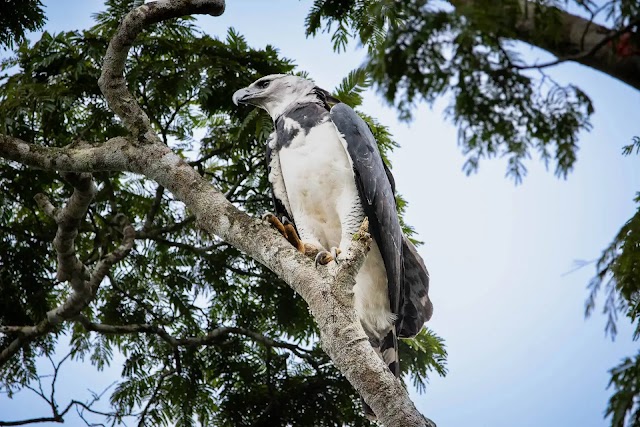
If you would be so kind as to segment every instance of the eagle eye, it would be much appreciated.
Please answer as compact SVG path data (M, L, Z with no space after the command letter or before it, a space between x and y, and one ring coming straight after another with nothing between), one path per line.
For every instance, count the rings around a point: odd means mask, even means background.
M259 88L264 89L268 87L270 83L270 81L269 80L265 80L257 83L256 84Z

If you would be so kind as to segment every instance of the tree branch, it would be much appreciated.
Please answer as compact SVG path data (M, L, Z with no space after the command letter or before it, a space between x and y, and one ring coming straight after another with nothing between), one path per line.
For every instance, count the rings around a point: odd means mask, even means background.
M56 171L85 172L110 171L129 171L129 159L142 151L133 146L126 138L120 137L113 138L98 146L85 145L74 147L43 147L25 142L17 138L0 134L0 157L15 161L35 168Z
M38 390L28 385L26 387L42 398L51 408L52 416L46 417L31 418L22 420L10 421L0 421L0 426L14 426L31 424L49 422L64 423L64 417L69 411L73 407L79 406L92 413L104 416L117 416L120 414L112 413L107 413L95 410L91 408L93 404L97 402L115 383L115 382L108 386L99 394L93 393L93 399L87 403L76 400L71 400L67 406L61 412L55 400L55 394L56 390L55 386L61 366L73 354L70 352L57 363L49 358L54 371L52 376L50 398L46 397L43 390L41 380L44 376L38 377Z
M56 210L44 194L36 194L35 199L41 209L48 214L52 216L58 225L57 233L53 241L53 245L56 251L58 264L57 269L57 280L69 282L75 292L80 293L91 290L84 286L86 281L89 277L88 269L81 263L76 254L74 242L78 234L78 230L96 193L96 188L90 174L85 173L81 174L66 173L62 175L74 186L74 191L67 204L62 210Z
M149 227L148 229L144 227L136 232L136 239L148 239L152 240L165 239L161 236L167 233L172 233L176 232L180 230L185 226L193 223L196 219L194 215L190 215L183 220L179 222L162 227L154 228Z
M91 322L86 316L79 315L73 319L82 325L86 330L103 334L128 334L141 333L158 335L161 339L174 348L183 347L195 347L219 344L222 338L232 334L245 336L268 347L287 349L317 369L319 368L317 363L314 358L310 355L310 351L295 344L273 339L251 330L240 327L220 327L213 330L202 336L182 338L176 338L172 336L162 327L156 325L146 324L110 325Z
M93 271L89 271L85 265L80 262L75 253L74 243L80 224L95 193L95 188L90 174L77 174L69 173L64 175L74 185L75 189L66 206L60 210L56 210L43 194L37 195L37 200L46 212L55 213L55 219L58 226L54 244L58 259L58 280L69 282L73 290L70 296L59 306L47 312L47 318L34 326L24 326L19 328L14 326L0 327L0 332L20 334L0 354L0 366L4 363L24 345L47 333L64 320L76 315L82 310L93 300L100 284L110 268L127 255L133 246L135 231L125 218L121 216L124 237L122 244L118 248L98 262Z
M555 60L546 63L529 65L524 66L512 64L512 67L520 70L537 69L541 69L557 65L564 62L571 61L580 62L596 54L603 47L620 37L621 35L630 31L635 27L640 24L640 20L636 20L619 30L611 32L597 43L591 46L591 48L578 54L560 57ZM581 46L584 46L584 40L593 21L589 21L588 25L584 31L581 40Z
M207 161L214 157L219 155L233 148L233 145L229 144L212 150L208 153L200 158L189 162L189 165L196 167L201 166Z
M163 244L171 247L175 247L181 249L195 253L200 254L208 253L212 250L224 245L226 245L224 242L220 243L216 243L203 247L198 247L182 242L172 241L159 237L151 236L147 235L145 238L156 242L159 244Z
M106 99L109 106L123 121L130 132L143 142L151 143L160 141L158 137L152 128L148 117L138 104L128 89L123 73L129 50L139 33L146 27L152 24L173 18L194 14L208 14L214 16L222 15L225 7L224 0L160 0L145 4L134 9L125 16L111 40L104 58L102 73L98 81L100 88Z
M605 73L631 86L640 91L640 52L637 45L635 51L627 52L623 47L630 42L624 36L629 34L634 25L638 25L637 19L628 26L618 31L598 24L593 21L557 8L552 8L559 19L558 30L545 34L544 29L537 26L538 18L536 14L536 2L524 0L519 0L521 12L515 22L510 23L510 28L515 34L514 38L547 51L554 55L559 59L544 66L549 66L566 61L574 61ZM455 7L457 12L472 17L466 13L478 7L476 0L447 0ZM538 68L541 66L533 66L529 68Z
M31 424L49 422L63 423L64 419L60 416L57 417L54 416L50 417L46 417L32 418L23 420L15 421L0 421L0 426L17 426Z
M158 185L155 195L154 200L146 216L145 222L143 226L143 230L149 230L152 226L155 218L161 205L163 195L165 190L163 186Z
M138 425L140 427L144 427L145 425L144 421L149 410L152 404L156 398L160 390L165 379L176 372L173 368L165 371L161 373L159 377L156 385L152 394L146 404L140 415Z
M109 47L99 83L111 108L120 116L134 136L134 140L115 138L95 147L59 148L36 147L12 137L0 136L0 156L29 165L50 170L85 172L103 170L136 172L154 180L183 202L196 219L197 226L229 243L267 267L288 284L305 300L319 327L322 346L337 367L372 408L382 423L388 426L421 427L432 425L417 410L400 381L396 379L371 347L354 310L351 290L355 276L362 263L370 241L365 228L353 242L342 265L334 274L327 268L316 269L312 261L296 250L279 234L264 222L249 216L235 207L191 166L161 142L151 129L148 119L128 91L122 72L129 47L145 25L192 12L219 14L224 9L222 0L165 0L140 6L125 17ZM264 337L250 335L251 331L234 328L219 328L202 337L177 339L161 329L151 329L151 325L141 325L142 329L150 330L172 345L202 345L231 333L243 334L264 343L275 344ZM112 326L116 332L124 327ZM103 266L113 265L106 261Z
M219 343L221 339L231 334L242 335L267 346L287 349L298 352L308 351L294 344L272 339L252 330L240 327L222 327L216 328L201 336L182 338L176 338L172 336L162 327L149 324L112 325L92 322L84 315L78 315L73 320L81 324L86 330L103 334L127 334L140 333L153 334L157 335L172 347L196 347L206 345L210 345Z

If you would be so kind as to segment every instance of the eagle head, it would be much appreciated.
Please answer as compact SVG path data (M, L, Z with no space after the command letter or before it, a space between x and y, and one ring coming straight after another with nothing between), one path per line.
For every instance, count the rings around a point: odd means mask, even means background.
M274 74L260 78L246 88L240 89L233 94L233 102L237 105L240 103L252 105L259 107L267 111L274 120L282 114L292 103L304 101L306 97L313 96L315 85L312 81L294 75Z

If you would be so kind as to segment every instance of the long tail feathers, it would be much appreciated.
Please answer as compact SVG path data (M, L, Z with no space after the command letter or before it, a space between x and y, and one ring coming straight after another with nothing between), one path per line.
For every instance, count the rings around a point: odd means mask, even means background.
M382 359L394 376L399 377L400 373L398 342L396 331L394 326L389 332L382 341L370 340L372 346L380 358ZM361 398L364 413L367 418L371 420L375 420L376 416L370 406Z
M399 358L398 341L395 327L393 327L386 336L379 346L379 350L383 360L388 367L390 371L395 375L393 376L399 377L400 372L399 365Z

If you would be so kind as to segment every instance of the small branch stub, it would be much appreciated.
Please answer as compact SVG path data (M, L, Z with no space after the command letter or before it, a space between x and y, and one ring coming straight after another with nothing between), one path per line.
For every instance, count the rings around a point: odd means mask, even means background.
M335 274L334 291L342 302L346 303L345 297L349 299L348 306L353 306L353 288L355 285L355 278L363 264L367 253L369 252L372 239L368 231L369 225L368 218L365 217L358 231L354 234L345 260L339 264Z

